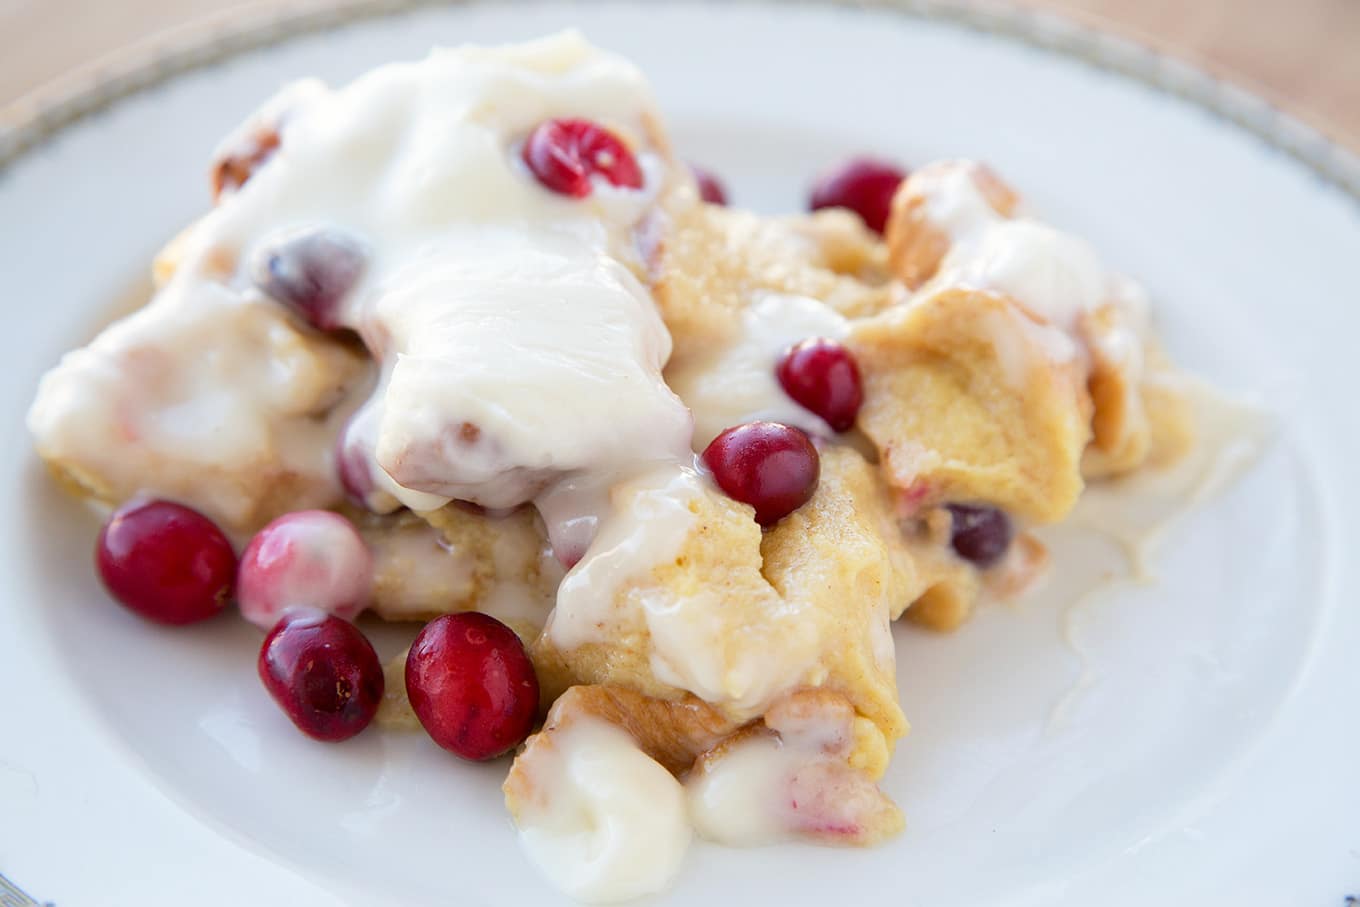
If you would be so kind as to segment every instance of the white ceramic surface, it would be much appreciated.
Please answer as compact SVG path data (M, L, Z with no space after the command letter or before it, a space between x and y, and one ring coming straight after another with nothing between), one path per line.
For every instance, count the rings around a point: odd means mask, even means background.
M638 61L654 80L682 152L724 174L738 202L771 212L798 208L810 173L841 154L868 148L914 162L960 154L988 159L1053 220L1092 239L1111 263L1148 283L1167 344L1182 362L1223 387L1255 395L1279 416L1278 439L1245 481L1174 528L1158 558L1158 583L1126 588L1068 615L1055 603L988 609L953 637L897 628L901 695L913 725L884 784L909 816L906 834L881 849L863 852L791 846L745 851L698 846L666 904L881 902L899 905L1337 905L1360 890L1360 560L1359 424L1350 365L1360 331L1360 204L1291 158L1191 103L1054 53L958 26L890 13L813 7L640 4L432 8L294 40L171 80L72 126L0 172L0 265L11 322L0 338L7 373L0 408L12 440L0 452L0 481L10 504L0 525L0 874L59 907L138 905L516 904L557 902L521 856L499 798L504 765L466 766L420 738L371 733L340 747L299 736L267 699L253 673L258 631L230 619L182 631L153 628L105 601L89 565L95 524L48 481L28 446L21 420L40 372L88 333L167 237L207 203L205 160L216 139L283 79L308 72L339 81L387 59L419 55L433 43L523 38L571 24ZM1093 548L1082 569L1098 569L1109 554Z

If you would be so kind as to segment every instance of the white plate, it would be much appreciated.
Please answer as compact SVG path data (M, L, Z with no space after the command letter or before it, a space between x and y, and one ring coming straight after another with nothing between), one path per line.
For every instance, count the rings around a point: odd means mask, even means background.
M798 208L807 176L842 153L869 148L916 162L959 153L989 159L1053 219L1092 238L1115 266L1143 278L1154 293L1162 329L1177 358L1223 387L1260 395L1279 416L1279 439L1244 482L1178 526L1160 557L1158 585L1129 588L1067 619L1055 607L991 608L951 638L898 629L903 701L914 726L884 784L908 814L907 833L881 849L863 852L788 846L749 852L697 846L676 889L657 903L714 904L755 897L795 904L995 905L1050 904L1340 905L1360 887L1360 629L1356 467L1360 459L1353 372L1360 332L1360 206L1314 170L1194 102L972 25L877 10L635 4L424 9L283 43L164 81L77 122L0 171L0 266L11 323L0 339L8 376L0 408L12 433L0 466L9 507L0 525L0 870L36 897L65 907L279 904L518 904L556 901L520 856L497 789L505 765L463 765L421 738L370 733L344 747L315 744L292 731L254 679L255 631L231 620L182 631L159 630L106 603L89 566L94 525L43 476L20 425L39 373L90 330L161 242L207 204L203 163L215 140L283 79L310 72L341 81L380 61L421 54L432 43L521 38L572 24L639 61L654 79L683 153L722 172L742 203L773 211ZM1335 175L1352 163L1244 100L1138 53L1076 34L1058 42L1227 108ZM1001 29L1051 36L1052 31L1020 18L999 20ZM1063 638L1075 629L1082 657Z

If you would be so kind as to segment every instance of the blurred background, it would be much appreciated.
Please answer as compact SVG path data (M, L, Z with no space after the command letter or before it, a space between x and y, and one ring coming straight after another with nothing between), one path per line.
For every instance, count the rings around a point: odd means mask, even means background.
M1063 15L1134 39L1191 62L1254 91L1353 149L1360 150L1360 0L1009 0L1019 5ZM168 43L193 39L209 32L280 14L342 4L349 0L0 0L0 124L22 118L44 94L75 83L112 56L122 59Z

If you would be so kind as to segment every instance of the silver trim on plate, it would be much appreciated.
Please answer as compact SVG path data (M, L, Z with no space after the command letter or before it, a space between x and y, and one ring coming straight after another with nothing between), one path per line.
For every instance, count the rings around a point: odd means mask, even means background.
M1123 75L1190 102L1229 121L1311 169L1320 178L1360 201L1360 157L1246 90L1127 39L1086 27L1050 14L968 0L784 0L801 4L895 12L914 17L949 22L975 31L1008 37ZM16 120L14 125L0 127L0 176L7 166L63 130L125 98L144 92L180 75L301 36L316 34L372 19L439 5L469 5L488 0L350 0L338 4L275 14L243 24L189 30L193 36L141 54L119 56L83 76L74 87L49 96L39 95L0 112Z

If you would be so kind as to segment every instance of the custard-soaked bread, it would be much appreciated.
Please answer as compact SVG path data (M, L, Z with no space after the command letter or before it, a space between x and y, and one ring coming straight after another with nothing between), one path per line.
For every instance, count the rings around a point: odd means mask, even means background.
M903 491L911 508L946 501L988 502L1022 517L1045 523L1063 518L1082 490L1081 457L1089 437L1089 403L1078 361L1053 355L1062 339L1003 295L954 287L853 325L850 341L863 377L865 399L857 424L878 448L889 480Z
M689 769L699 755L709 750L743 726L743 722L736 721L692 695L673 700L655 699L625 687L606 685L579 685L570 688L553 702L540 733L528 741L527 750L547 742L538 741L584 717L598 718L627 731L647 754L673 774L680 774ZM506 783L507 794L517 782L509 779Z
M820 687L839 692L891 742L903 734L907 726L897 703L890 621L919 594L916 575L893 524L889 503L873 468L851 449L832 448L823 453L821 486L810 502L766 533L753 521L751 507L733 501L699 480L682 499L685 522L673 556L615 583L611 601L575 600L571 575L558 595L557 611L531 652L548 701L576 683L623 686L654 698L677 700L692 692L736 721L758 718L773 701L795 688ZM615 508L637 507L637 494L625 488L615 496Z
M251 533L282 512L334 504L341 493L327 454L346 415L348 391L362 382L368 367L363 356L349 346L300 327L280 306L255 294L239 294L217 283L170 287L151 304L110 326L87 346L67 354L42 380L28 420L38 452L56 475L80 493L114 506L141 492L187 502L237 535Z
M426 621L442 614L481 609L516 627L532 627L531 639L545 622L562 570L549 551L537 517L527 507L495 517L455 503L439 510L419 515L406 511L381 516L347 507L342 512L353 520L374 556L373 612L388 621Z
M1080 348L1090 403L1090 443L1080 470L1088 479L1116 475L1140 468L1152 454L1153 424L1183 424L1184 403L1163 392L1147 390L1151 370L1168 371L1167 362L1157 353L1147 322L1147 304L1142 290L1126 278L1105 271L1087 244L1019 214L1020 197L988 168L971 161L941 161L919 169L897 192L886 232L890 270L906 287L929 295L951 286L998 290L1028 314L1033 321L1068 335ZM1025 294L1006 294L1009 284L1024 288ZM1174 412L1153 413L1152 406L1169 406ZM1164 456L1174 444L1161 448Z
M911 290L918 289L937 273L953 242L947 223L957 213L947 204L939 204L933 189L940 183L954 177L966 178L975 188L980 199L998 216L1010 217L1019 205L1019 196L989 168L976 162L947 160L933 163L919 169L906 181L894 196L890 217L884 231L890 271Z
M704 821L709 797L703 787L748 753L762 760L764 769L757 790L731 783L718 789L719 809L739 808L764 814L747 825L769 825L777 836L795 835L839 844L869 845L902 830L901 811L875 786L888 761L880 729L859 715L841 695L825 689L797 690L775 701L761 719L740 723L693 696L677 700L657 700L625 688L592 685L571 687L552 707L541 730L530 737L516 758L503 787L509 812L519 820L526 812L550 810L553 799L564 795L555 783L572 754L561 749L571 746L573 727L596 720L627 732L638 749L676 776L688 773L687 784L694 791L693 816L700 831L721 840L725 828Z
M404 511L389 516L353 515L374 556L375 572L372 608L377 615L388 621L427 621L443 614L475 610L488 613L507 624L528 643L539 634L546 620L564 570L548 548L540 522L532 510L523 507L505 515L489 515L456 503L419 515Z
M800 218L768 219L749 212L709 205L686 205L677 200L669 207L670 222L652 257L653 295L674 340L673 363L729 340L739 328L740 313L762 291L804 296L819 300L850 317L880 311L891 301L892 288L886 284L870 283L861 278L881 279L885 261L881 245L844 212L826 212Z
M1095 408L1092 420L1093 439L1083 458L1082 471L1087 479L1114 477L1145 467L1155 468L1171 464L1188 452L1194 441L1192 406L1183 391L1183 378L1152 337L1131 341L1127 313L1109 306L1095 314L1084 327L1090 337L1091 371L1087 384Z
M1083 316L1080 323L1081 334L1090 353L1090 372L1087 386L1093 403L1092 438L1083 463L1083 473L1090 478L1113 475L1136 468L1146 460L1151 442L1150 425L1142 394L1144 355L1142 338L1136 332L1128 313L1119 306L1109 305Z

